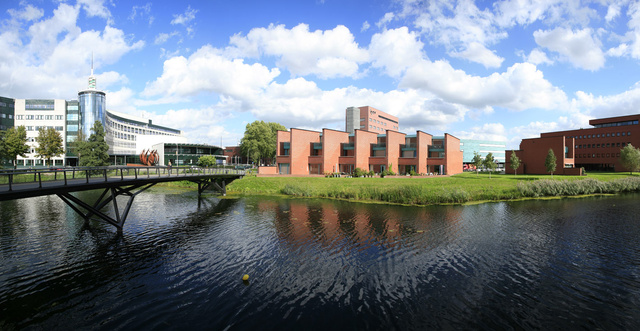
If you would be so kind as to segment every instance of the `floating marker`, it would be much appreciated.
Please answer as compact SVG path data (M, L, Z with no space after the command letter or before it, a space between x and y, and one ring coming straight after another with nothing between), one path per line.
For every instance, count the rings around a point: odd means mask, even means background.
M248 281L249 277L248 273L247 275L246 273L242 278L243 281Z

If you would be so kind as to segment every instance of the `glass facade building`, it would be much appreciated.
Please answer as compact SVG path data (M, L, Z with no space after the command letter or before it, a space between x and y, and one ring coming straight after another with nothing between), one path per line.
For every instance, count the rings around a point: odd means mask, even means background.
M106 93L98 90L89 89L78 92L78 99L80 114L80 128L85 136L85 137L89 137L91 133L91 128L96 121L99 121L104 124L106 105Z

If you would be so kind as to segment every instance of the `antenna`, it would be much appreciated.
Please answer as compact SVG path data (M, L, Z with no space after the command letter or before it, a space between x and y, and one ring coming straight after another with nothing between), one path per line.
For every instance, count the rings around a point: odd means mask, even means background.
M91 65L91 74L93 77L94 71L94 55L92 50Z

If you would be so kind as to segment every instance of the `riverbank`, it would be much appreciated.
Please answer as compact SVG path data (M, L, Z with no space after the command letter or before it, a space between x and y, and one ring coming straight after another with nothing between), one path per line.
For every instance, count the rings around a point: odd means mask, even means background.
M490 201L514 200L531 198L573 196L600 194L610 194L640 191L640 176L624 173L591 173L586 177L570 176L522 175L486 174L464 173L458 175L443 177L348 178L300 177L249 177L235 181L226 187L229 195L284 195L298 197L331 198L358 201L366 201L413 205L456 204Z

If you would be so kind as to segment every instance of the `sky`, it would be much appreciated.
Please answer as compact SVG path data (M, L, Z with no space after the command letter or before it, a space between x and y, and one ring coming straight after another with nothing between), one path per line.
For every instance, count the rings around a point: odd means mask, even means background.
M98 88L107 93L107 109L152 119L153 123L182 130L190 142L234 147L240 142L247 124L257 120L280 123L288 128L345 130L345 108L353 106L370 106L399 117L400 132L411 134L419 130L438 136L447 133L459 138L506 141L508 149L517 149L522 138L538 137L540 132L587 128L589 119L636 114L640 106L640 3L631 1L525 0L488 1L362 0L219 1L1 0L0 13L0 97L77 100L77 91L87 88L92 60Z

